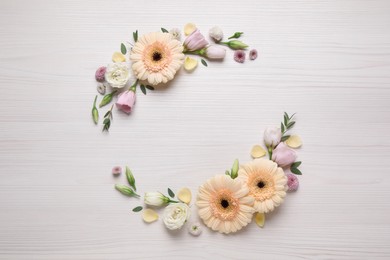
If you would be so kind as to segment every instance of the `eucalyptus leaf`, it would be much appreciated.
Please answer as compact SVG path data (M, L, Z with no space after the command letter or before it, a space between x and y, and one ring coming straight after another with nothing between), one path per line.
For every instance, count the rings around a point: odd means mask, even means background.
M288 122L289 118L288 120L288 116L285 112L284 119L284 125L287 126Z
M155 90L155 88L149 85L144 86L149 90L153 90L151 91Z
M138 206L132 209L134 210L131 211L135 212L139 212L144 208L142 206Z
M168 30L164 29L166 28L161 28L161 31L164 33L168 33Z
M282 142L286 141L290 136L291 135L285 135L287 136L283 136L281 139Z
M169 188L168 189L168 193L171 198L174 198L175 196L174 192Z
M295 124L297 122L293 121L291 123L290 121L287 125L287 129L288 129L292 128Z
M285 129L284 125L283 124L282 122L281 125L281 132L284 133Z
M138 40L138 30L135 31L137 32L133 32L133 36L134 42L137 42Z
M291 172L297 175L302 175L301 171L297 168L290 168Z
M201 63L205 66L207 67L208 66L207 62L203 59L201 59Z
M300 161L296 161L298 162L294 162L291 166L291 168L297 168L303 163Z
M122 43L121 44L121 52L124 56L127 52L127 49L125 45Z
M141 84L140 87L141 90L144 95L146 95L147 94L145 86Z

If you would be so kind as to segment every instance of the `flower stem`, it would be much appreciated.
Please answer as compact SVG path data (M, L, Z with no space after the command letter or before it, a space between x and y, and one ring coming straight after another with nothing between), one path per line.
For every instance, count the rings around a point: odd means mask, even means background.
M169 199L168 203L179 203L179 201L177 201Z
M139 82L138 78L133 85L129 88L129 91L133 91L135 94L136 90L136 86L138 85L138 80Z
M269 159L272 160L272 157L273 151L272 147L268 147Z

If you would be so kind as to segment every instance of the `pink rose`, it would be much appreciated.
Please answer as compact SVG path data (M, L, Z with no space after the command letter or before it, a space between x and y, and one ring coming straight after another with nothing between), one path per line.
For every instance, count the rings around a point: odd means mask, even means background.
M287 182L288 187L288 191L295 191L297 190L299 186L299 182L297 177L293 174L291 173L287 173L286 176L288 181Z
M272 156L272 160L278 164L278 166L282 167L283 168L288 166L294 162L296 162L295 161L297 157L296 152L288 147L285 143L279 143L279 144L274 150Z
M214 45L209 45L205 50L205 56L210 59L224 59L224 58L226 54L226 50L222 47Z
M185 46L185 50L188 51L194 51L199 50L207 46L208 44L208 42L200 32L197 28L196 30L189 35L185 40L183 45Z
M131 112L133 106L134 106L136 98L134 90L133 92L131 89L120 94L116 103L117 108L128 114Z

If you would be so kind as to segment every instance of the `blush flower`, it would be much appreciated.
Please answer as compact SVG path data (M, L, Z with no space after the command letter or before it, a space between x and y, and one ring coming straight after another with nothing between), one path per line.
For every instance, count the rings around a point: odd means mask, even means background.
M131 112L136 100L136 96L134 91L133 90L129 90L120 94L116 103L117 108L124 112L128 114Z
M252 49L249 54L249 56L250 60L254 60L258 57L258 53L256 49Z
M208 44L208 42L198 29L197 29L191 33L185 40L183 44L185 48L185 51L194 51L199 50L207 46Z
M234 60L239 63L244 63L245 59L245 55L246 56L244 51L242 50L236 50L234 53Z
M299 185L299 181L296 175L291 173L287 173L286 175L287 179L288 191L296 191L298 189Z
M96 70L95 75L95 77L96 81L100 82L104 82L105 80L106 67L105 66L101 66L103 67L100 67Z
M205 56L209 59L224 59L226 52L225 48L218 46L214 45L210 45L204 49Z
M205 182L199 189L199 191L196 204L198 208L198 213L200 217L208 227L215 231L228 234L228 233L235 232L241 229L251 222L254 211L253 204L254 200L252 196L248 196L249 189L241 182L226 175L218 175Z
M260 213L267 213L272 211L283 202L284 197L286 196L287 185L287 179L282 169L277 166L277 164L272 161L264 159L257 159L245 165L242 165L238 172L238 179L242 181L249 190L249 195L255 198L254 206L255 210Z
M297 158L296 152L292 149L288 147L285 143L282 142L281 144L280 142L274 150L273 149L272 160L278 164L278 166L283 168L288 166L295 162L295 161Z
M139 80L145 81L154 86L162 83L166 83L174 78L174 76L183 64L184 60L183 47L179 41L175 39L171 33L153 32L144 35L136 42L130 54L130 59L132 63L132 68L135 75Z

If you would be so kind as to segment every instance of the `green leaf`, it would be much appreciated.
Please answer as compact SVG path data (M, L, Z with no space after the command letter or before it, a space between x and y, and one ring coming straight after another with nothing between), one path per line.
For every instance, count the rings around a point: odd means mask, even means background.
M297 168L290 168L291 172L297 175L302 175L301 171Z
M111 121L110 120L109 118L105 118L103 122L103 124L107 124Z
M226 175L230 176L230 173L227 169L225 172L225 176Z
M138 30L135 31L137 32L133 32L133 38L136 43L138 39Z
M281 125L281 132L284 133L285 129L284 125L283 124L282 122Z
M239 164L239 163L238 159L235 159L234 163L231 170L231 178L234 179L238 176Z
M289 129L293 127L295 123L295 121L291 121L293 122L289 122L287 125L287 129Z
M122 43L121 44L121 52L124 56L127 52L127 49L125 45Z
M284 118L284 125L287 126L288 122L289 118L288 120L288 116L287 113L285 113Z
M168 33L168 30L164 29L166 28L161 28L161 31L164 33Z
M144 95L146 95L146 90L145 86L141 84L140 87L141 90Z
M168 189L168 193L171 198L174 198L175 196L174 192L169 188Z
M110 109L109 112L108 110L104 116L105 117L106 117L111 113Z
M126 177L128 181L128 182L132 188L136 191L135 179L133 174L132 173L129 167L127 165L126 168Z
M207 62L203 59L201 59L201 63L206 67L208 66Z
M105 95L102 100L100 104L99 105L100 108L108 104L112 101L114 95L116 94L117 90L114 90L114 91L110 93Z
M138 206L132 209L134 210L131 211L135 212L139 212L144 208L142 206Z
M233 35L228 38L228 39L239 38L240 38L240 36L244 33L242 32L235 32Z
M153 90L151 91L155 90L155 88L149 85L144 86L149 90Z
M298 162L294 162L291 166L291 168L297 168L303 163L300 161L296 161Z
M286 141L290 136L291 135L285 135L287 136L283 136L281 139L282 142Z

